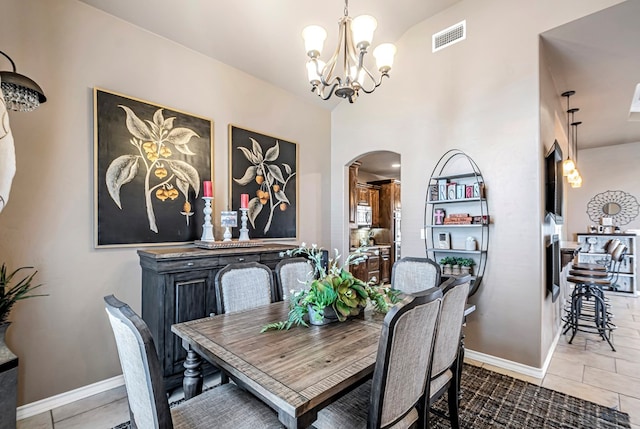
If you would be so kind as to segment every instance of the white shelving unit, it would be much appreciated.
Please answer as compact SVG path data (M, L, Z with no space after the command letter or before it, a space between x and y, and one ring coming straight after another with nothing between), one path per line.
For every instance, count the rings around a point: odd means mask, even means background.
M424 226L425 230L425 246L428 257L438 263L443 258L447 256L470 258L474 260L472 283L470 295L474 294L480 285L486 265L489 236L489 225L491 220L489 216L483 176L474 161L462 151L455 149L445 153L436 165L429 181L425 206ZM444 210L445 216L458 215L468 215L467 218L472 218L472 224L445 224L440 222L436 215L436 210ZM473 237L476 243L475 250L467 250L466 245L467 237ZM440 243L441 234L448 238L448 245L443 247ZM441 185L446 185L449 192L442 193ZM456 189L455 193L451 191L451 185L463 187Z
M578 233L577 240L580 247L577 258L579 263L596 263L606 259L608 255L605 250L606 244L613 239L618 239L623 244L627 246L628 250L623 260L620 265L618 277L614 287L609 290L624 295L638 296L637 275L637 256L636 242L637 236L633 234L596 234Z

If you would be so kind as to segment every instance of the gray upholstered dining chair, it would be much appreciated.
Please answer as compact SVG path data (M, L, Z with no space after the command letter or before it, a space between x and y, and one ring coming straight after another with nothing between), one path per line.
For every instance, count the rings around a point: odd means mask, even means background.
M233 384L226 384L206 391L201 394L170 409L164 387L161 367L152 336L147 325L129 306L113 296L104 297L105 307L114 335L125 381L132 428L143 429L201 429L223 428L234 429L279 428L283 427L272 410L250 394Z
M441 280L440 266L433 261L427 258L405 257L394 263L392 268L391 285L393 288L409 294L435 287L439 285Z
M395 429L408 428L416 423L420 424L427 414L424 409L429 386L430 367L437 323L440 312L442 292L438 287L407 296L385 316L379 343L373 378L318 412L318 419L312 424L316 429L386 428Z
M275 267L277 289L280 294L280 299L285 300L289 298L291 291L295 292L308 289L307 282L313 278L314 269L309 260L303 257L295 257L281 260Z
M464 314L471 283L471 275L451 278L440 285L443 294L440 318L438 324L432 362L429 395L429 409L447 391L447 396L449 415L440 415L450 420L452 429L459 429L459 390L463 356L462 339L462 328L464 321ZM425 418L429 422L428 412Z
M273 300L274 290L272 273L268 266L255 262L245 262L243 263L233 263L226 266L217 273L215 278L216 300L217 310L218 314L235 312L270 304Z

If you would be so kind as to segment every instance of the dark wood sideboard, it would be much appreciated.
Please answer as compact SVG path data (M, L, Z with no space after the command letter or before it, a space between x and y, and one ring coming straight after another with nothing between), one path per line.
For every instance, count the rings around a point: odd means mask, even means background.
M142 317L149 327L154 339L162 367L165 384L165 388L169 391L181 386L184 370L183 364L186 354L179 338L171 332L171 324L207 317L215 312L216 304L214 281L217 272L229 263L246 262L258 262L269 266L273 271L277 263L282 259L279 253L296 246L277 244L266 244L259 247L208 250L195 247L158 248L138 250L142 272ZM205 374L213 372L213 367L205 368ZM279 299L278 293L274 299Z

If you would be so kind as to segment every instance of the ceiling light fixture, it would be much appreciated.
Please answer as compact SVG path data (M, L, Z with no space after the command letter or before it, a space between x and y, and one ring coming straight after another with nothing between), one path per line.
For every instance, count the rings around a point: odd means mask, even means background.
M15 111L31 111L35 109L42 103L46 102L46 98L41 88L31 79L23 75L16 73L16 66L12 59L1 50L0 53L9 60L12 66L12 71L0 71L0 85L5 101L7 109Z
M339 20L339 37L338 44L332 56L326 63L319 59L327 33L321 26L312 25L305 28L302 33L307 54L310 59L307 63L307 73L313 91L324 100L328 99L334 94L339 97L346 99L351 103L357 98L360 90L368 94L374 91L381 84L383 76L389 77L389 72L392 66L396 48L393 44L385 43L376 47L373 52L380 75L377 79L364 65L365 56L372 41L377 22L374 17L367 15L362 15L353 19L348 16L348 0L345 0L344 16Z
M574 121L574 114L580 110L580 108L570 108L570 97L575 94L575 91L571 90L562 93L561 95L567 98L567 137L568 153L567 158L563 163L563 175L566 176L568 181L573 188L579 188L582 184L582 178L578 170L577 163L577 127L583 122L578 122Z

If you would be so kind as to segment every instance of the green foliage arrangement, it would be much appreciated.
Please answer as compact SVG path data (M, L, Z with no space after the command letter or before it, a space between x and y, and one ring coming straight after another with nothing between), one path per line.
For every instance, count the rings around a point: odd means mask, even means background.
M471 258L453 257L445 257L440 260L440 264L443 265L455 265L466 266L470 267L474 265L475 265L475 261Z
M341 322L346 320L348 316L357 315L370 301L377 312L386 313L391 306L399 301L400 291L363 281L353 276L348 270L349 263L366 258L360 249L347 257L343 267L338 262L340 256L336 248L334 257L329 259L326 270L322 260L324 250L316 246L308 247L303 242L300 247L285 252L281 255L306 257L311 261L314 268L314 279L310 281L309 289L293 293L290 298L290 309L287 320L267 324L262 328L262 332L270 330L287 330L296 325L308 326L306 319L309 315L309 307L313 308L316 317L321 321L326 307L332 307Z
M36 271L19 280L12 287L10 284L16 274L22 270L30 270L34 267L21 267L10 273L9 274L4 262L0 268L0 324L5 323L12 308L15 303L20 300L40 296L47 296L42 294L38 295L30 294L34 289L39 288L43 284L33 285L34 276L38 273Z

